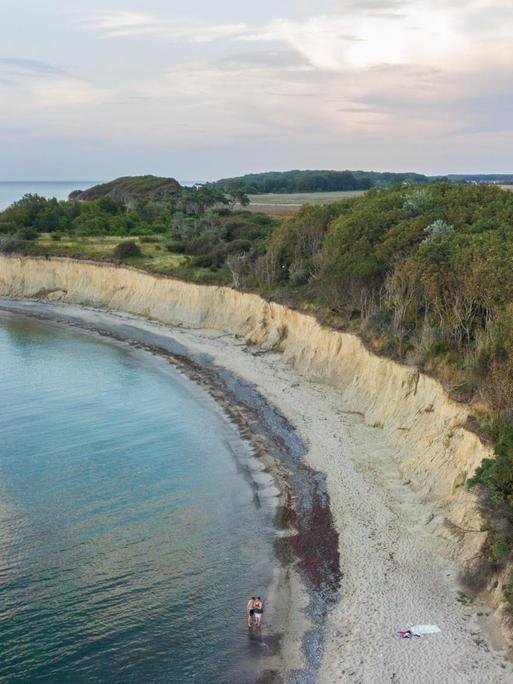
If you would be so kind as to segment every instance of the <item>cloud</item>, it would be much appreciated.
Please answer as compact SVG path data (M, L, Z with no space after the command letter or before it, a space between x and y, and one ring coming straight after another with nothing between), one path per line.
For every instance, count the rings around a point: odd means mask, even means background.
M235 53L219 59L217 63L221 68L232 69L238 68L247 69L278 69L282 70L295 69L303 69L309 66L309 62L298 52L294 50L283 49L279 50L252 51Z
M61 108L74 107L99 102L106 96L108 91L96 87L78 79L68 78L60 78L47 82L37 82L32 86L30 94L33 106L48 108Z
M12 74L18 76L33 77L61 75L65 73L63 70L48 63L36 60L20 58L5 58L0 58L0 72Z
M399 10L411 4L411 0L338 0L338 5L345 10L362 11L366 12L373 11L390 11Z
M351 148L357 165L363 164L362 149L384 166L422 151L431 158L452 148L452 141L472 131L489 132L509 129L512 119L510 36L513 32L513 6L505 0L339 0L330 0L331 13L306 16L292 10L285 16L250 22L244 18L245 7L239 4L236 16L243 20L204 21L187 18L188 6L183 4L180 17L143 11L90 13L80 21L81 40L91 45L91 35L83 36L84 29L94 34L94 58L72 54L90 81L77 79L49 63L5 57L0 63L0 82L19 81L0 122L19 121L38 129L40 120L57 133L93 139L110 151L117 146L127 158L134 146L163 150L200 150L215 145L230 155L251 145L264 159L287 146L297 156L286 156L277 164L308 163L316 153L321 164L327 163L320 153L338 154L343 166L351 164L342 154ZM223 163L224 157L201 153L205 164ZM245 165L254 163L252 155L245 155ZM148 3L168 8L176 3ZM198 6L191 3L190 15Z
M233 24L210 25L192 21L172 20L139 13L119 12L113 12L86 16L81 22L88 28L98 31L106 38L114 38L149 35L159 35L165 38L184 40L198 43L238 37L247 30L247 26L241 23Z
M84 16L82 23L87 29L97 31L104 38L119 38L157 36L164 40L181 41L192 43L222 43L225 47L231 43L251 42L280 50L294 51L318 70L338 70L350 64L357 69L380 63L445 63L455 57L459 60L470 49L471 41L490 39L504 34L505 30L497 17L490 23L490 13L502 18L507 10L499 0L471 0L463 11L460 0L450 0L442 6L437 0L412 0L408 2L376 0L338 2L339 9L332 14L316 15L300 19L276 18L262 24L232 23L220 24L172 18L132 12L111 12Z
M31 59L8 57L2 57L0 61L0 85L9 86L17 86L16 94L11 96L10 107L29 108L64 108L87 104L100 101L105 95L105 90L97 88L84 80L73 77L60 68L46 62Z

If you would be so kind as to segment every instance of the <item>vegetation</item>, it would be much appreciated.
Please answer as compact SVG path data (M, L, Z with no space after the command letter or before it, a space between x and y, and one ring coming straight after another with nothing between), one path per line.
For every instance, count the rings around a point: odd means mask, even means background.
M420 174L412 173L395 173L387 172L383 173L358 171L326 171L294 170L285 172L271 172L256 174L250 174L240 177L222 179L208 185L228 192L241 189L250 194L281 193L326 192L335 191L352 191L365 190L378 185L407 182L422 183L428 182L428 178Z
M117 258L122 260L127 259L131 257L138 257L142 254L140 249L136 242L128 240L121 242L117 244L113 251L113 255Z
M251 213L236 207L247 203L245 193L224 193L212 188L181 188L179 193L167 202L143 199L127 204L120 199L107 194L94 201L59 201L32 195L27 195L0 214L0 251L7 252L21 251L28 253L109 259L121 259L152 271L210 282L238 282L238 270L242 264L249 265L265 251L265 239L278 223L267 215Z
M404 184L370 190L364 195L330 204L303 206L295 216L284 221L236 208L245 195L228 197L217 187L182 189L166 201L142 199L128 205L109 194L92 201L59 202L29 195L0 214L0 250L108 258L120 258L145 269L191 279L249 289L311 310L328 323L359 333L371 348L435 374L453 395L481 407L475 418L476 427L494 439L497 458L484 461L469 484L478 488L489 523L488 566L495 568L513 559L513 221L513 194L492 185L455 184L445 181L427 184ZM509 595L513 604L513 581Z
M174 179L149 175L145 176L122 177L109 182L97 185L84 191L78 190L70 194L70 199L91 200L96 200L106 196L121 198L126 202L134 200L143 199L157 201L165 201L173 198L182 191L180 184Z

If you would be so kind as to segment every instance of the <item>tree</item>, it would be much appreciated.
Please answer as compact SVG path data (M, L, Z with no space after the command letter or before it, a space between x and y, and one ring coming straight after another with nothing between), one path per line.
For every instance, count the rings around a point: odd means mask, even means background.
M232 190L227 193L227 199L230 209L234 209L238 205L245 207L250 204L250 200L248 195L244 189L240 189L236 190Z
M229 255L226 259L225 263L229 270L232 277L233 287L236 289L240 289L241 283L241 274L243 270L244 266L246 262L246 255L247 254L243 253Z

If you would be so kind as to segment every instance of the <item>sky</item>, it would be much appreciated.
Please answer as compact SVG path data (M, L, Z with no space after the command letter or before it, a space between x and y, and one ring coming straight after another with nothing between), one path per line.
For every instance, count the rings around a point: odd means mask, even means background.
M152 173L187 180L207 180L255 171L315 168L417 171L432 174L458 172L513 172L513 2L507 0L267 0L249 3L238 0L146 0L142 2L123 0L0 0L0 180L106 179L122 175Z

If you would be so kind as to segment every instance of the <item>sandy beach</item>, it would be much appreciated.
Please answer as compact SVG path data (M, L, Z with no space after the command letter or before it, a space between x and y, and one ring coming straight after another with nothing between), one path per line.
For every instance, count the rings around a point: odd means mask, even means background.
M462 593L457 581L458 569L447 553L447 542L427 529L434 514L402 480L392 449L386 446L382 430L366 425L362 416L347 409L339 393L325 385L309 382L284 362L280 354L262 352L246 345L244 341L216 331L168 327L126 314L101 312L68 305L51 305L53 311L64 315L74 313L92 325L100 321L121 320L144 331L171 338L195 354L207 355L219 366L253 384L262 396L294 425L307 446L306 461L311 467L326 474L331 509L338 534L342 574L339 600L328 616L324 629L323 656L315 679L321 684L340 682L462 683L491 684L513 681L513 667L505 657L504 645L496 637L492 647L493 625L486 624L491 609ZM410 624L438 624L441 633L403 641L394 635L395 630ZM291 606L289 619L304 623L304 599ZM284 650L297 648L297 641L284 639ZM297 656L291 653L288 661L298 667Z

